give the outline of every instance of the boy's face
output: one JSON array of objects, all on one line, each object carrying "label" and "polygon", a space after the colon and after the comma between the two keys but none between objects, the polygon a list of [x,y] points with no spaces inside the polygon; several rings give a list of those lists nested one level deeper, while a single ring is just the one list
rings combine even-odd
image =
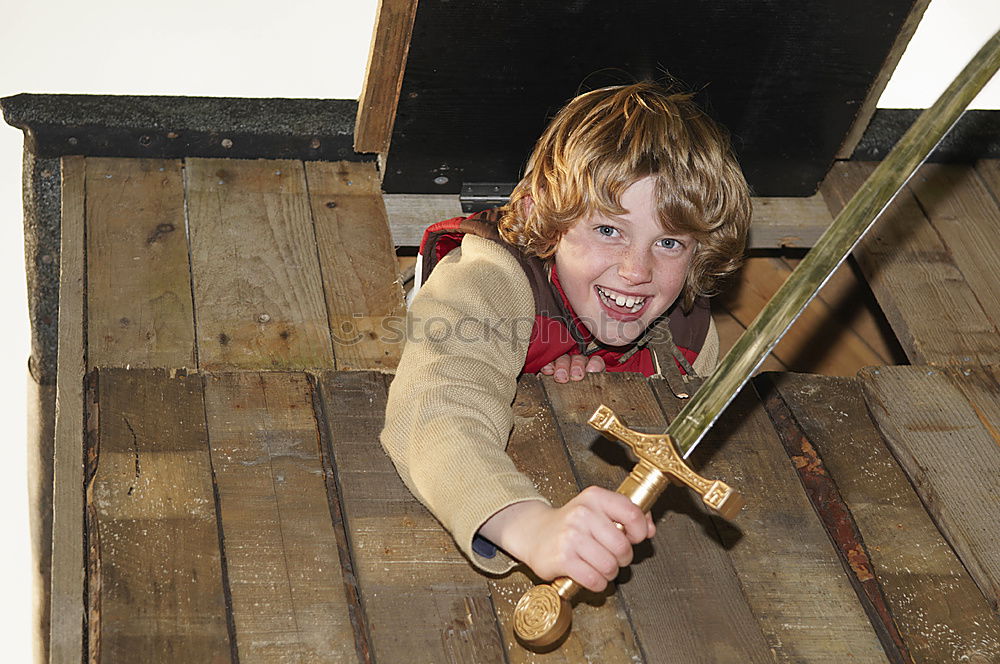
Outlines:
[{"label": "boy's face", "polygon": [[560,283],[574,311],[598,341],[606,345],[621,346],[634,341],[649,325],[672,305],[682,290],[688,265],[696,243],[689,235],[665,232],[658,221],[654,199],[654,179],[647,177],[632,184],[622,195],[621,205],[628,212],[618,217],[606,217],[596,213],[580,219],[563,235],[556,248],[555,261]]}]

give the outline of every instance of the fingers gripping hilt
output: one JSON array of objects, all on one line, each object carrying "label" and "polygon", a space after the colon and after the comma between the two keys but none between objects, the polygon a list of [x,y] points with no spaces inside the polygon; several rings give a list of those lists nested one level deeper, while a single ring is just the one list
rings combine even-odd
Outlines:
[{"label": "fingers gripping hilt", "polygon": [[[702,497],[703,502],[728,520],[736,515],[744,504],[743,498],[723,481],[706,479],[690,469],[677,452],[669,436],[644,434],[628,429],[608,406],[601,405],[589,419],[588,424],[606,435],[627,444],[639,458],[639,462],[616,491],[623,494],[644,511],[648,511],[672,477],[692,488]],[[524,644],[534,648],[543,648],[558,641],[570,627],[572,616],[571,598],[582,588],[574,580],[562,576],[549,584],[535,586],[521,597],[514,611],[514,632]]]}]

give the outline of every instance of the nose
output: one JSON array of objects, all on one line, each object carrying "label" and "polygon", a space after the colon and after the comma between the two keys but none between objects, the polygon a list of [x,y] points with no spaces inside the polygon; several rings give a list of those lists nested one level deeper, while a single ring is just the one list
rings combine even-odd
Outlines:
[{"label": "nose", "polygon": [[618,273],[620,277],[629,283],[634,285],[648,283],[652,278],[652,256],[650,250],[631,247],[623,252],[618,269]]}]

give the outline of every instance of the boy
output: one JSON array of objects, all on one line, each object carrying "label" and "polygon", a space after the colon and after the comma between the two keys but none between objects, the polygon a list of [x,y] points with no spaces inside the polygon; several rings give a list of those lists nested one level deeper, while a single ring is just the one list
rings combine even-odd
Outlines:
[{"label": "boy", "polygon": [[520,373],[541,372],[565,383],[595,371],[635,371],[648,376],[670,372],[709,373],[715,366],[719,346],[706,301],[720,280],[739,268],[751,214],[748,188],[722,131],[686,95],[672,94],[652,83],[593,90],[572,100],[554,119],[539,141],[507,206],[465,219],[454,219],[429,227],[421,250],[424,276],[434,272],[414,298],[409,316],[425,333],[408,341],[391,389],[381,441],[407,486],[453,535],[462,551],[482,571],[504,573],[520,560],[544,580],[566,575],[597,593],[632,559],[632,545],[654,535],[653,521],[626,498],[608,489],[590,487],[561,508],[553,508],[515,467],[504,451],[512,425],[511,405]]}]

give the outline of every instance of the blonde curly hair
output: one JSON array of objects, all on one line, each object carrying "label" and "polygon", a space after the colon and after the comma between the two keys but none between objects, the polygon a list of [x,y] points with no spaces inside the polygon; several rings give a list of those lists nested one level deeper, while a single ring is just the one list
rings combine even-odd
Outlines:
[{"label": "blonde curly hair", "polygon": [[716,294],[721,281],[738,269],[742,263],[751,216],[750,190],[730,148],[728,135],[693,102],[691,93],[675,93],[655,83],[644,82],[592,90],[573,99],[556,115],[537,143],[524,174],[501,213],[500,231],[505,240],[529,254],[549,259],[555,252],[560,238],[576,221],[594,213],[613,216],[626,213],[620,202],[622,194],[636,181],[651,176],[655,179],[658,219],[666,231],[691,235],[697,242],[682,292],[682,308],[689,311],[696,297]]}]

